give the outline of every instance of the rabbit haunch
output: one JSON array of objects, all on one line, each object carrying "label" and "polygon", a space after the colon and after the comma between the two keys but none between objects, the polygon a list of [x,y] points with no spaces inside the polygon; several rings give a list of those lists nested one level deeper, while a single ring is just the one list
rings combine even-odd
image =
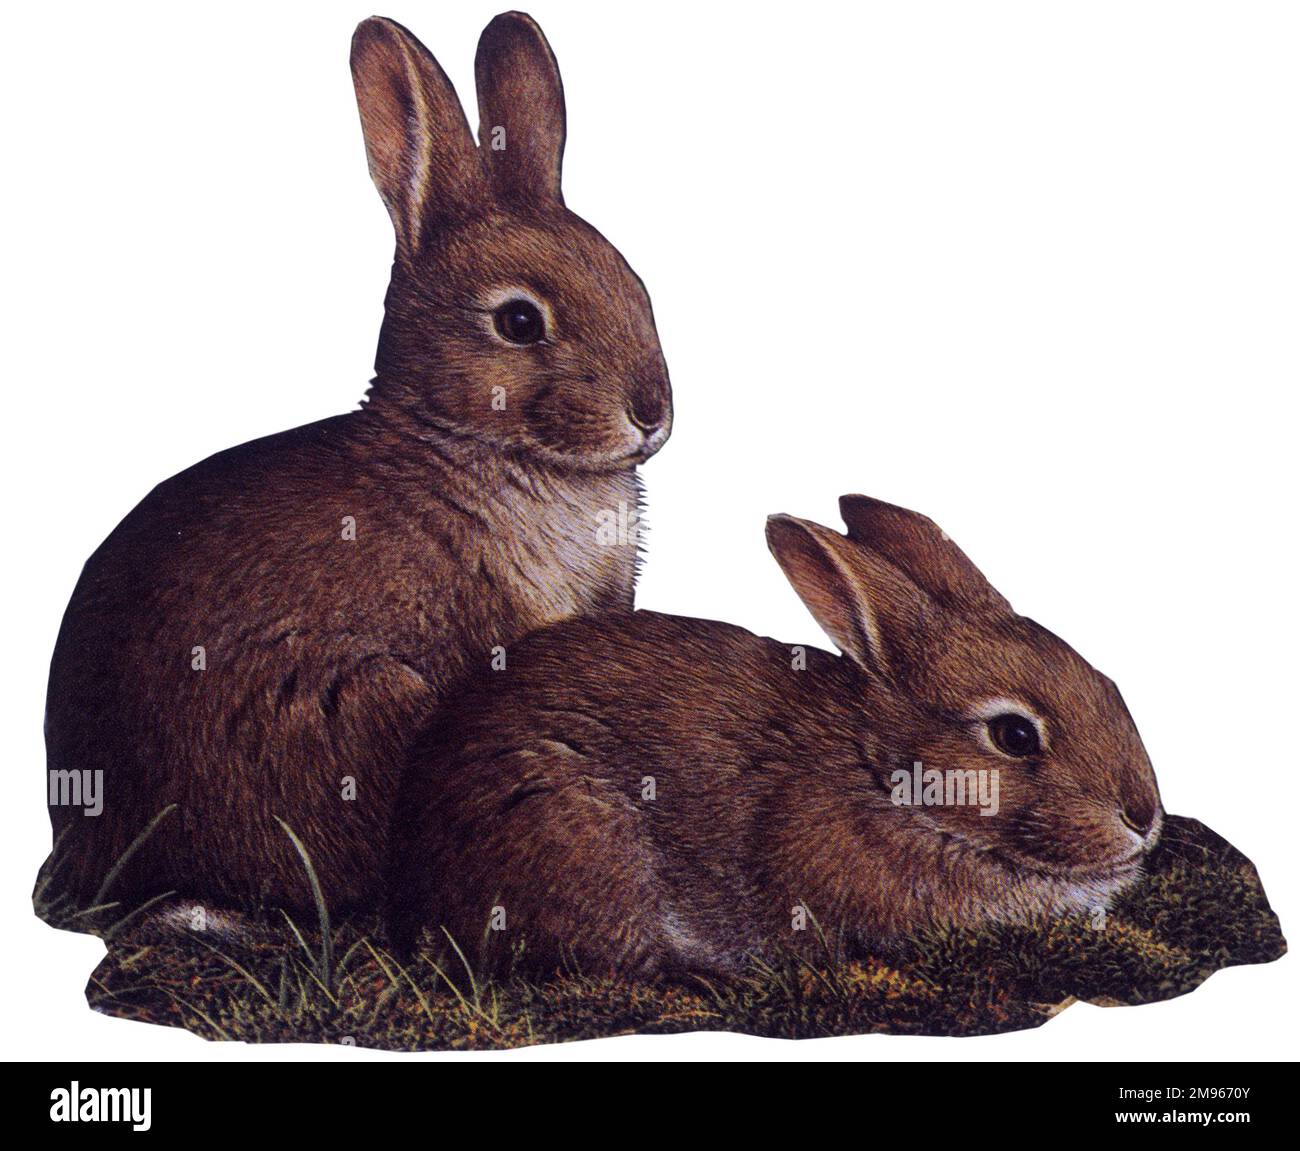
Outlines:
[{"label": "rabbit haunch", "polygon": [[103,773],[103,812],[93,819],[62,803],[50,806],[58,844],[57,871],[78,895],[130,903],[162,889],[222,903],[310,907],[313,899],[304,866],[283,827],[291,827],[309,854],[332,912],[375,901],[404,749],[456,681],[529,632],[578,613],[631,611],[638,558],[635,538],[603,541],[600,526],[640,501],[635,467],[662,446],[671,428],[671,394],[648,297],[614,247],[564,207],[559,180],[565,133],[564,94],[551,50],[530,18],[514,12],[492,20],[480,40],[475,69],[481,123],[506,126],[510,148],[480,152],[445,74],[423,45],[391,20],[367,19],[354,36],[351,62],[370,170],[398,238],[373,384],[361,410],[224,451],[156,487],[89,558],[65,615],[51,666],[47,711],[49,770]]},{"label": "rabbit haunch", "polygon": [[[1161,825],[1159,796],[1146,752],[1114,685],[1057,638],[1013,611],[950,540],[925,518],[860,496],[841,501],[850,537],[790,516],[769,520],[768,543],[797,592],[845,656],[807,649],[805,665],[790,659],[790,647],[722,623],[647,613],[568,621],[513,648],[509,668],[468,685],[414,746],[394,833],[387,919],[398,949],[411,949],[425,928],[480,950],[485,963],[642,976],[673,970],[736,971],[755,958],[771,962],[790,949],[851,956],[896,946],[921,930],[1097,911],[1136,878]],[[939,771],[998,772],[998,815],[988,818],[979,804],[903,805],[894,802],[895,775],[919,761]],[[504,911],[504,930],[483,932],[496,907]],[[800,918],[817,929],[791,930]]]}]

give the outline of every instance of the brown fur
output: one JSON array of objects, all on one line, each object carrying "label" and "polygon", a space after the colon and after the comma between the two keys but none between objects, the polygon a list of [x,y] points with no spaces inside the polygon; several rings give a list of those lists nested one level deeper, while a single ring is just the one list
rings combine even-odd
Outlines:
[{"label": "brown fur", "polygon": [[[846,956],[938,923],[968,925],[1095,909],[1131,880],[1160,829],[1159,796],[1145,751],[1115,687],[1055,636],[1011,610],[956,547],[926,518],[858,496],[841,501],[853,538],[786,516],[769,521],[769,543],[797,590],[848,659],[809,649],[806,670],[794,670],[792,647],[719,623],[647,613],[564,623],[519,645],[506,670],[483,675],[450,706],[414,749],[394,837],[388,920],[397,946],[409,949],[423,928],[443,928],[491,967],[522,951],[525,965],[544,972],[572,962],[587,973],[649,974],[674,969],[734,971],[751,957],[822,944]],[[998,769],[1001,811],[990,818],[974,806],[908,807],[892,803],[890,774],[921,760],[927,768]],[[1043,720],[1048,743],[1034,760],[1009,758],[988,740],[979,708],[997,697],[1016,700]],[[505,910],[505,931],[486,930],[495,907]],[[791,930],[800,906],[810,913],[805,932]],[[645,777],[655,779],[655,799],[642,798]]]},{"label": "brown fur", "polygon": [[[352,63],[371,171],[395,223],[397,250],[372,389],[362,410],[225,451],[158,486],[90,558],[67,610],[52,663],[47,712],[49,769],[104,771],[105,810],[96,818],[57,804],[50,811],[77,894],[90,898],[120,855],[157,812],[177,804],[107,894],[122,901],[168,887],[225,902],[310,905],[304,871],[275,817],[283,818],[305,842],[335,912],[375,898],[404,747],[454,683],[532,630],[583,612],[630,612],[637,561],[635,539],[611,546],[597,538],[602,517],[635,516],[640,492],[634,468],[666,440],[671,422],[670,391],[648,299],[639,280],[600,234],[566,210],[558,192],[565,108],[555,59],[530,18],[510,13],[491,22],[480,42],[477,73],[485,126],[506,124],[507,149],[487,154],[476,148],[454,92],[432,56],[406,31],[385,19],[366,20],[354,37]],[[491,308],[520,290],[537,298],[550,315],[546,340],[526,347],[509,345],[494,330]],[[190,669],[195,645],[206,648],[207,670]],[[356,540],[342,538],[346,516],[355,518]],[[355,780],[356,800],[342,798],[347,778]]]}]

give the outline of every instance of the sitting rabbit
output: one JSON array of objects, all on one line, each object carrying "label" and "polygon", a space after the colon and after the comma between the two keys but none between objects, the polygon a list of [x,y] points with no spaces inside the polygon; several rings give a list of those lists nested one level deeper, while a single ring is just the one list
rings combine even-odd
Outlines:
[{"label": "sitting rabbit", "polygon": [[[424,928],[445,931],[488,966],[519,960],[538,972],[572,964],[585,973],[644,977],[671,971],[735,972],[751,960],[814,944],[848,957],[935,925],[970,926],[1097,910],[1135,878],[1162,825],[1158,789],[1141,740],[1115,686],[1054,635],[1014,612],[957,547],[926,517],[864,497],[841,500],[849,536],[784,515],[768,520],[767,541],[795,589],[846,658],[788,646],[723,623],[646,613],[563,623],[520,644],[505,671],[485,674],[447,705],[413,750],[396,819],[387,912],[394,944],[408,953]],[[912,783],[933,771],[968,784],[966,804],[915,791]]]},{"label": "sitting rabbit", "polygon": [[[427,49],[399,25],[376,17],[358,26],[350,57],[371,173],[396,227],[396,255],[369,399],[360,410],[224,451],[156,487],[88,560],[62,623],[50,675],[46,721],[52,820],[60,840],[51,864],[79,899],[126,901],[170,889],[229,905],[312,906],[312,889],[282,819],[305,846],[331,909],[340,913],[375,900],[405,748],[455,682],[534,629],[583,612],[631,612],[636,565],[637,468],[667,440],[671,422],[670,387],[646,291],[616,250],[565,206],[559,188],[566,119],[560,76],[541,30],[524,14],[498,16],[481,35],[476,64],[482,146],[477,148],[451,84]],[[102,811],[67,803],[69,783],[102,781]]]}]

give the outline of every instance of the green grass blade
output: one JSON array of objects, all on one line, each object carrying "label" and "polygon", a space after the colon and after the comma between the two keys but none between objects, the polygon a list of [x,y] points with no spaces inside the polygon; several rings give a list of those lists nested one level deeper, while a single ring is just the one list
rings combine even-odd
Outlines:
[{"label": "green grass blade", "polygon": [[294,846],[302,862],[308,877],[318,914],[321,937],[321,952],[319,978],[328,992],[333,986],[333,941],[328,910],[321,885],[309,854],[299,838],[288,824],[277,816],[276,820],[287,834]]},{"label": "green grass blade", "polygon": [[136,837],[120,856],[108,873],[91,902],[92,905],[104,903],[106,894],[111,888],[130,859],[149,838],[165,818],[179,806],[176,804],[170,804],[159,812]]},{"label": "green grass blade", "polygon": [[138,906],[117,920],[103,932],[102,937],[107,942],[112,941],[128,923],[137,918],[154,906],[168,899],[177,893],[173,890],[156,895]]}]

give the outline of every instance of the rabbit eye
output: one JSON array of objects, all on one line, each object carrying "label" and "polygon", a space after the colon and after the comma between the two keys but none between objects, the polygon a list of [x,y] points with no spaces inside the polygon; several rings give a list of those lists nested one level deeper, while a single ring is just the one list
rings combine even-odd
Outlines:
[{"label": "rabbit eye", "polygon": [[987,722],[990,737],[995,746],[1005,754],[1017,758],[1025,758],[1036,754],[1042,749],[1037,727],[1033,721],[1018,713],[1004,713],[994,717]]},{"label": "rabbit eye", "polygon": [[543,318],[537,306],[529,300],[517,298],[505,302],[495,309],[494,316],[495,327],[500,336],[509,342],[520,345],[534,344],[543,338],[545,325]]}]

